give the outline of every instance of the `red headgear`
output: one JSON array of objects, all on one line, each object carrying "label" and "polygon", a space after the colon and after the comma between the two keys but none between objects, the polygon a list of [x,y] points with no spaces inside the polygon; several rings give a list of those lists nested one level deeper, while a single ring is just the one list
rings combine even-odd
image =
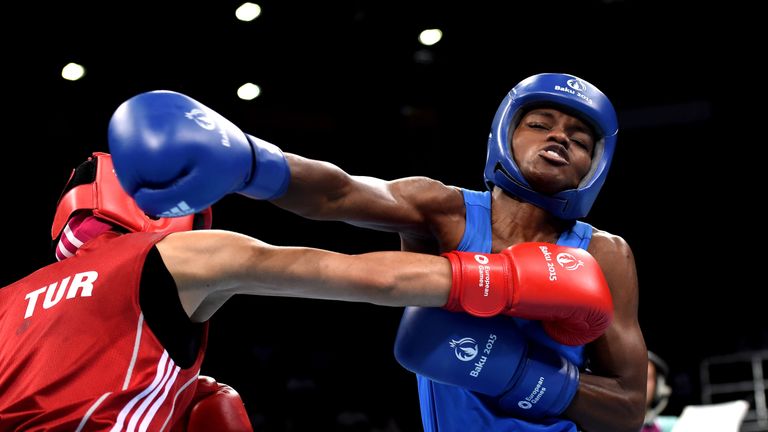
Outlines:
[{"label": "red headgear", "polygon": [[[82,210],[90,210],[94,216],[122,227],[131,232],[171,232],[188,231],[194,229],[207,229],[211,227],[212,215],[210,207],[197,214],[174,218],[151,218],[145,214],[122,188],[115,174],[111,157],[108,153],[95,152],[86,162],[72,172],[66,188],[58,203],[51,231],[52,240],[58,238],[68,221],[75,212]],[[78,183],[73,185],[73,181]]]}]

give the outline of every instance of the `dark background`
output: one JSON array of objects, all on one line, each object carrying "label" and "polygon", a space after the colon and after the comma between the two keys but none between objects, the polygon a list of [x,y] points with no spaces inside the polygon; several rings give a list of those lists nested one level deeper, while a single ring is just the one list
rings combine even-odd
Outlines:
[{"label": "dark background", "polygon": [[[763,114],[750,107],[766,85],[747,65],[753,40],[748,10],[674,2],[614,1],[495,2],[491,5],[432,1],[305,2],[266,0],[262,15],[250,24],[234,20],[235,2],[81,2],[9,7],[5,15],[3,67],[5,118],[3,226],[8,253],[1,276],[4,285],[49,262],[49,229],[55,202],[72,168],[93,151],[107,151],[106,127],[113,110],[124,100],[144,90],[167,89],[183,92],[221,113],[247,131],[292,152],[333,162],[349,172],[390,179],[423,174],[453,185],[481,189],[487,134],[496,109],[508,90],[525,77],[540,72],[569,72],[595,84],[612,99],[620,119],[619,141],[610,176],[586,222],[625,238],[635,251],[641,287],[640,318],[648,346],[671,364],[675,393],[667,413],[676,414],[686,404],[700,402],[699,364],[708,357],[768,347],[768,333],[761,293],[765,286],[760,250],[765,235],[758,227],[762,215],[745,212],[760,201],[760,187],[745,177],[759,173],[765,139]],[[391,347],[402,310],[369,305],[292,299],[236,297],[212,319],[210,349],[203,371],[238,388],[258,430],[420,430],[415,379],[395,363]],[[215,206],[214,226],[246,233],[277,245],[303,245],[354,253],[400,247],[396,235],[362,230],[341,223],[308,221],[264,203],[230,195]],[[71,60],[85,65],[88,74],[79,82],[62,81],[59,70]],[[433,47],[422,48],[416,39],[421,29],[441,27],[445,38]],[[248,81],[260,84],[263,96],[248,102],[236,99],[236,87]]]}]

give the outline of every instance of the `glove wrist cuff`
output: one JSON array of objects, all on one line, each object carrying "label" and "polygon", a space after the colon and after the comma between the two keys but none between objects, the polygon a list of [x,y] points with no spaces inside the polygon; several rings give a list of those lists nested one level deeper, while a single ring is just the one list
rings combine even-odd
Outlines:
[{"label": "glove wrist cuff", "polygon": [[253,167],[251,177],[239,192],[253,199],[264,199],[268,200],[280,198],[286,191],[290,180],[290,170],[286,159],[282,151],[277,146],[255,137],[245,134],[251,146],[254,160],[252,165]]},{"label": "glove wrist cuff", "polygon": [[499,254],[488,254],[454,251],[442,255],[448,258],[452,268],[452,285],[448,300],[444,308],[453,311],[464,311],[478,317],[489,317],[494,316],[510,308],[511,297],[510,262],[506,256]]},{"label": "glove wrist cuff", "polygon": [[443,253],[442,256],[448,259],[451,266],[452,274],[452,278],[451,289],[446,304],[442,307],[445,309],[452,312],[462,312],[463,310],[460,300],[460,295],[462,291],[461,264],[460,258],[456,252],[451,252],[447,253]]},{"label": "glove wrist cuff", "polygon": [[516,377],[510,390],[499,399],[500,408],[504,411],[526,419],[535,419],[556,417],[562,414],[571,403],[579,387],[580,376],[577,366],[564,357],[549,348],[535,344],[531,344],[526,355],[526,365],[520,376]]}]

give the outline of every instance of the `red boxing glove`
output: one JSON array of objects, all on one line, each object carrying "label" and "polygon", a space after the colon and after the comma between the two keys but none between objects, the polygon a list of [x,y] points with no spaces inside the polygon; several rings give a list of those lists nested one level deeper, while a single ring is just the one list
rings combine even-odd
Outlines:
[{"label": "red boxing glove", "polygon": [[592,341],[604,333],[613,319],[613,305],[609,288],[597,261],[586,250],[539,242],[529,242],[511,246],[499,254],[489,254],[453,251],[443,254],[451,263],[453,275],[452,286],[448,301],[444,307],[451,311],[463,311],[479,317],[490,317],[501,313],[527,319],[543,321],[544,330],[557,342],[568,345],[581,345]]},{"label": "red boxing glove", "polygon": [[230,386],[216,382],[213,378],[205,376],[198,376],[196,393],[184,418],[172,428],[172,432],[207,432],[211,431],[224,432],[254,432],[242,400],[237,392]]}]

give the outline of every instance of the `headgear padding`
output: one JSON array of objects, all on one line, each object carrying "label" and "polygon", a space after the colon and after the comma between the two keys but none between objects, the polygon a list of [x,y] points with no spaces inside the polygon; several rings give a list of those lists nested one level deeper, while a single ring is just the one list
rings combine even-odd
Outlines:
[{"label": "headgear padding", "polygon": [[150,218],[139,208],[135,202],[121,187],[114,171],[111,156],[106,153],[96,152],[85,162],[73,171],[63,194],[58,203],[50,235],[54,240],[59,237],[67,222],[76,211],[87,210],[100,219],[117,225],[131,232],[170,232],[185,231],[201,228],[205,229],[211,226],[211,209],[209,208],[197,214],[174,218]]},{"label": "headgear padding", "polygon": [[[561,219],[575,219],[587,216],[605,180],[614,151],[618,129],[616,113],[610,101],[601,91],[586,81],[572,75],[564,74],[544,73],[527,78],[515,86],[504,99],[496,113],[489,138],[487,158],[484,176],[489,190],[494,185],[519,198],[542,208]],[[532,106],[550,106],[563,109],[570,114],[574,114],[594,128],[597,136],[590,170],[576,189],[565,190],[552,195],[545,195],[533,190],[518,168],[513,157],[511,137],[524,112]]]}]

